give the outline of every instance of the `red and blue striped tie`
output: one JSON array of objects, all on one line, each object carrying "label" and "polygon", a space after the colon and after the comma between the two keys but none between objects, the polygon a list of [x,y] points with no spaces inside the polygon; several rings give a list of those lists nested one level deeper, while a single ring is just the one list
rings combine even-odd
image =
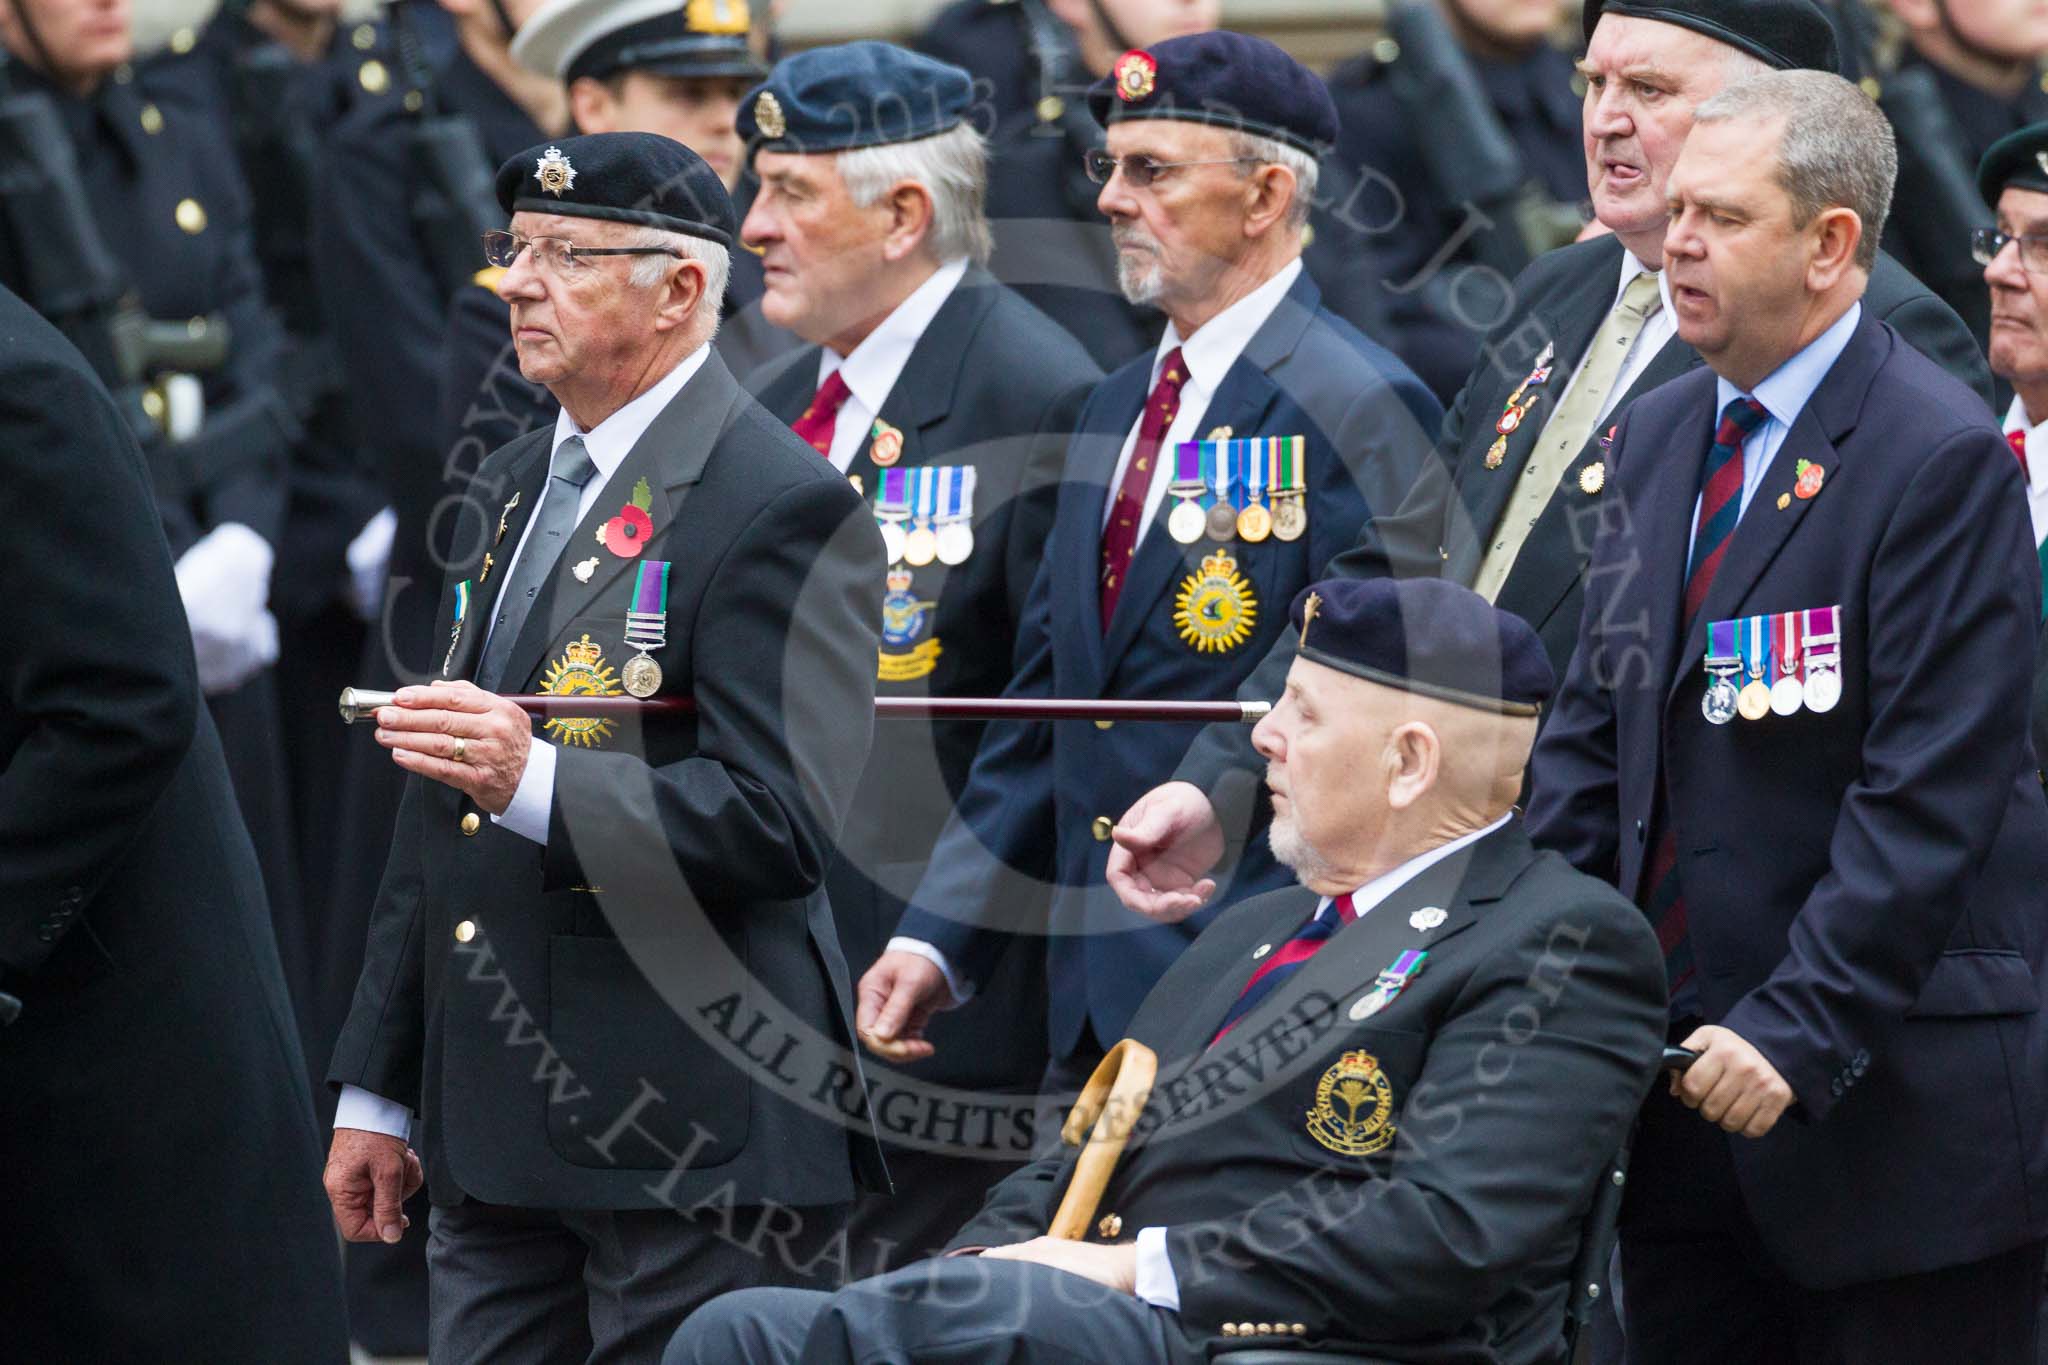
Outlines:
[{"label": "red and blue striped tie", "polygon": [[[1722,563],[1741,514],[1745,440],[1768,419],[1768,412],[1752,398],[1737,398],[1724,409],[1701,475],[1698,513],[1684,596],[1681,638],[1688,636]],[[1642,903],[1658,935],[1664,953],[1675,1018],[1693,1012],[1691,984],[1695,965],[1689,939],[1687,908],[1677,871],[1677,840],[1669,817],[1668,800],[1661,777],[1653,823],[1659,831],[1643,886],[1647,894]]]},{"label": "red and blue striped tie", "polygon": [[1358,919],[1351,895],[1347,893],[1321,908],[1284,944],[1270,955],[1253,974],[1211,1040],[1211,1048],[1238,1022],[1319,951],[1341,928]]}]

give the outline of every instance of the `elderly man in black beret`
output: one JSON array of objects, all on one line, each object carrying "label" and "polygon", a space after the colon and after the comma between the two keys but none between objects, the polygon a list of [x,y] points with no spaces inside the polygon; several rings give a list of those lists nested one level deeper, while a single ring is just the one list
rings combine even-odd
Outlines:
[{"label": "elderly man in black beret", "polygon": [[[1512,810],[1552,674],[1537,639],[1524,623],[1448,583],[1380,580],[1319,583],[1294,599],[1290,624],[1301,645],[1280,704],[1255,730],[1276,808],[1272,843],[1298,884],[1238,905],[1213,924],[1152,991],[1129,1031],[1159,1059],[1150,1093],[1117,1092],[1138,1113],[1121,1160],[1107,1178],[1079,1173],[1075,1153],[1049,1155],[1004,1182],[954,1240],[949,1256],[828,1294],[766,1290],[722,1298],[684,1324],[666,1365],[748,1362],[1200,1362],[1232,1346],[1338,1346],[1387,1362],[1477,1360],[1527,1365],[1564,1359],[1567,1285],[1589,1207],[1659,1059],[1665,994],[1654,934],[1624,897],[1531,846]],[[1056,1209],[1087,1219],[1078,1238],[1045,1236]],[[1074,1207],[1075,1189],[1101,1191],[1093,1207]]]},{"label": "elderly man in black beret", "polygon": [[[839,1121],[861,1106],[857,1067],[846,1059],[851,988],[820,887],[869,739],[882,566],[879,535],[846,481],[746,396],[709,346],[736,223],[717,174],[677,142],[625,132],[537,145],[504,164],[496,184],[511,230],[489,235],[523,371],[562,404],[556,423],[492,454],[467,489],[442,598],[440,675],[377,712],[377,738],[408,779],[355,1001],[328,1075],[343,1091],[326,1182],[344,1236],[395,1241],[401,1199],[422,1176],[405,1134],[416,1119],[432,1208],[429,1256],[432,1356],[453,1361],[651,1360],[687,1309],[721,1289],[795,1279],[802,1247],[834,1231],[874,1150]],[[541,733],[501,692],[694,702],[688,715],[552,713]],[[837,1105],[803,1107],[817,1073],[837,1082]]]}]

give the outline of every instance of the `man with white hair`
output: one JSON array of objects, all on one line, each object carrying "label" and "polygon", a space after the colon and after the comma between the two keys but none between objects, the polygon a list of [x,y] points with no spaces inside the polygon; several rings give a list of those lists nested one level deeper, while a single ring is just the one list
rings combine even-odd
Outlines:
[{"label": "man with white hair", "polygon": [[[496,181],[511,230],[490,235],[523,372],[562,403],[556,424],[495,452],[471,483],[458,539],[484,547],[476,572],[445,587],[440,677],[377,711],[378,739],[408,779],[355,1003],[328,1076],[343,1089],[326,1183],[344,1237],[392,1242],[402,1234],[401,1200],[423,1177],[405,1135],[416,1113],[430,1193],[430,1354],[451,1361],[650,1360],[687,1309],[720,1289],[800,1278],[808,1238],[836,1231],[873,1144],[849,1137],[842,1108],[801,1105],[790,1069],[849,1040],[849,984],[820,885],[870,737],[880,540],[848,486],[743,393],[709,346],[736,223],[722,183],[701,159],[665,137],[625,132],[537,145],[506,163]],[[544,738],[501,691],[577,698],[547,717]],[[793,1042],[777,1056],[746,1050],[771,1013]],[[686,714],[629,709],[634,702],[689,701]],[[859,1110],[858,1070],[840,1087]]]},{"label": "man with white hair", "polygon": [[[877,689],[886,696],[995,696],[1007,685],[1028,593],[1042,556],[1067,439],[1100,372],[1074,338],[988,274],[984,140],[969,121],[973,86],[963,70],[884,43],[862,42],[792,55],[747,97],[742,114],[760,187],[740,233],[767,272],[763,315],[812,343],[749,379],[758,397],[861,491],[884,526],[889,557]],[[923,1083],[1017,1096],[1027,1107],[1045,1067],[1043,954],[1035,940],[1011,940],[985,987],[985,1009],[947,1020],[932,1059],[899,1058],[875,1079],[896,1197],[864,1195],[849,1227],[861,1266],[889,1267],[935,1248],[978,1206],[986,1189],[1029,1155],[1023,1145],[968,1130],[924,1132]],[[952,808],[986,726],[967,720],[894,720],[881,727],[827,883],[847,960],[864,965],[882,953]]]},{"label": "man with white hair", "polygon": [[[1013,696],[1227,699],[1284,629],[1283,607],[1372,513],[1395,506],[1421,467],[1441,413],[1409,369],[1326,310],[1301,264],[1301,237],[1322,149],[1335,134],[1335,114],[1322,81],[1273,44],[1247,35],[1215,31],[1127,52],[1089,97],[1108,142],[1089,163],[1116,240],[1125,295],[1160,306],[1170,323],[1156,350],[1115,372],[1091,395],[1068,450],[1051,539],[1024,618]],[[1193,727],[1069,722],[991,724],[951,822],[891,946],[861,981],[861,1024],[882,1038],[917,1043],[934,1010],[965,1004],[987,978],[1014,876],[1052,887],[1049,918],[1025,922],[1048,937],[1050,1090],[1072,1089],[1125,1029],[1136,1006],[1205,922],[1148,926],[1123,911],[1102,880],[1113,820],[1161,766],[1176,763]],[[1224,901],[1273,887],[1282,874],[1267,859],[1246,867]]]}]

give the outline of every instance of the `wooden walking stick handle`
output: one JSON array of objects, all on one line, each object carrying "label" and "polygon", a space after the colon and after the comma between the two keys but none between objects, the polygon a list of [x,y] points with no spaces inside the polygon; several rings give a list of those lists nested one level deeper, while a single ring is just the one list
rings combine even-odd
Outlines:
[{"label": "wooden walking stick handle", "polygon": [[1126,1038],[1113,1046],[1089,1078],[1060,1132],[1064,1143],[1084,1147],[1049,1229],[1049,1237],[1075,1241],[1085,1236],[1116,1165],[1157,1078],[1157,1054],[1134,1039]]}]

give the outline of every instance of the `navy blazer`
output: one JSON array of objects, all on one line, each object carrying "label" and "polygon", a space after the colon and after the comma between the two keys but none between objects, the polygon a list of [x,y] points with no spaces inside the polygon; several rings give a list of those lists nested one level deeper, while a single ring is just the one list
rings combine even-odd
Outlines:
[{"label": "navy blazer", "polygon": [[[1229,371],[1195,429],[1202,434],[1227,425],[1238,438],[1303,435],[1307,441],[1308,531],[1300,540],[1229,545],[1256,599],[1257,620],[1249,639],[1230,651],[1204,654],[1182,640],[1172,620],[1177,589],[1219,547],[1210,540],[1181,546],[1166,531],[1167,499],[1141,542],[1106,636],[1099,621],[1101,523],[1122,447],[1148,395],[1153,357],[1132,361],[1102,383],[1083,410],[1064,467],[1052,534],[1026,609],[1009,696],[1228,700],[1285,627],[1288,605],[1337,551],[1353,543],[1371,508],[1396,506],[1428,455],[1441,412],[1419,380],[1397,359],[1320,306],[1318,289],[1304,272]],[[1200,725],[1069,722],[991,724],[959,802],[897,932],[936,944],[963,977],[981,980],[1003,927],[1050,933],[1050,1041],[1055,1058],[1071,1054],[1087,1021],[1104,1044],[1121,1037],[1136,1006],[1194,934],[1228,903],[1283,882],[1257,834],[1234,880],[1206,911],[1176,926],[1149,925],[1124,910],[1104,881],[1110,823],[1173,768]],[[1010,877],[1053,886],[1049,926],[1002,925],[996,905],[1025,902]]]},{"label": "navy blazer", "polygon": [[[2039,900],[2048,878],[2048,813],[2025,724],[2042,587],[2017,469],[1998,431],[1968,391],[1868,313],[1798,419],[1739,524],[1700,616],[1682,641],[1676,626],[1700,470],[1717,416],[1715,374],[1702,367],[1634,403],[1613,444],[1617,499],[1594,551],[1577,654],[1534,757],[1531,836],[1640,900],[1660,779],[1668,789],[1703,1014],[1761,1049],[1798,1096],[1790,1117],[1762,1140],[1729,1139],[1751,1216],[1775,1259],[1799,1284],[1822,1289],[1973,1262],[2048,1232],[2048,1034],[2039,1005],[2048,931]],[[1841,607],[1842,700],[1833,711],[1710,725],[1701,713],[1706,622],[1834,605]],[[1817,496],[1792,496],[1800,459],[1824,470]]]}]

